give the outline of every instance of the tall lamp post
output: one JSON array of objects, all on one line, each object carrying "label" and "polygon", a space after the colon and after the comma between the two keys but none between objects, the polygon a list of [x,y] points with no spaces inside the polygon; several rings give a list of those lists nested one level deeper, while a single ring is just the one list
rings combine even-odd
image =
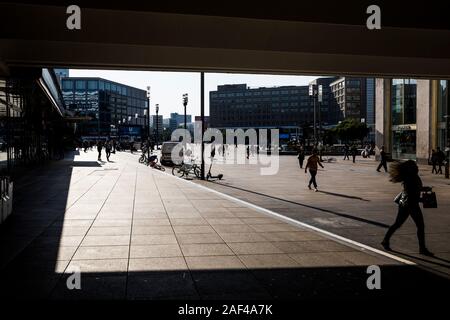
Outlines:
[{"label": "tall lamp post", "polygon": [[158,116],[159,110],[159,104],[157,104],[155,105],[156,117],[156,150],[158,150],[159,136],[159,120]]},{"label": "tall lamp post", "polygon": [[187,116],[186,109],[188,102],[188,95],[186,92],[184,95],[183,93],[183,97],[184,113],[184,129],[187,129]]},{"label": "tall lamp post", "polygon": [[[321,127],[321,105],[320,105],[322,101],[322,85],[319,85],[317,89],[315,84],[310,84],[309,87],[309,96],[312,97],[313,101],[313,119],[314,125],[313,123],[314,135],[314,143],[317,144],[319,139],[320,141]],[[317,96],[319,110],[318,117],[317,115],[316,98]],[[319,121],[319,135],[317,132],[317,117]]]},{"label": "tall lamp post", "polygon": [[313,100],[313,126],[314,144],[318,143],[317,142],[317,138],[316,123],[316,108],[315,97],[317,93],[316,89],[314,84],[310,84],[309,87],[309,95]]},{"label": "tall lamp post", "polygon": [[322,85],[319,85],[318,88],[318,116],[319,128],[319,132],[318,134],[320,143],[323,145],[322,136],[322,131],[321,112],[321,107],[323,92]]},{"label": "tall lamp post", "polygon": [[147,126],[147,156],[149,159],[150,155],[150,91],[151,87],[149,86],[147,86],[147,110],[145,110],[145,112],[147,116],[146,122]]}]

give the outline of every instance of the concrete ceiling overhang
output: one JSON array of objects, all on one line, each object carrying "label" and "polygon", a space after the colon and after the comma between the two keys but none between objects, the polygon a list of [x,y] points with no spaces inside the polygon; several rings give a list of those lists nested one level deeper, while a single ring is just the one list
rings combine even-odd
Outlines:
[{"label": "concrete ceiling overhang", "polygon": [[382,25],[382,30],[368,30],[364,24],[367,16],[363,10],[360,14],[362,23],[356,24],[352,19],[342,20],[319,20],[320,16],[298,16],[290,17],[264,15],[220,16],[218,12],[205,12],[167,10],[147,8],[141,9],[130,5],[121,7],[112,5],[107,9],[99,5],[82,6],[82,30],[67,30],[66,25],[66,7],[51,1],[43,1],[39,4],[33,3],[0,3],[0,60],[0,72],[14,66],[27,66],[132,69],[275,73],[292,74],[403,76],[435,78],[450,78],[450,31],[443,20],[435,19],[435,28],[426,28],[406,20],[402,24],[387,26]]}]

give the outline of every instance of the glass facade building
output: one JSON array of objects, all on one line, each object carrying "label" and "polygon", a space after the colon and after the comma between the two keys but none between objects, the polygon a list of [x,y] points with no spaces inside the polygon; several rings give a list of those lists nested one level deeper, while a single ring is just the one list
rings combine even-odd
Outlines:
[{"label": "glass facade building", "polygon": [[368,137],[369,141],[375,141],[375,79],[373,78],[367,78],[366,81],[366,123],[370,131],[369,132]]},{"label": "glass facade building", "polygon": [[391,103],[392,125],[392,156],[396,159],[416,159],[416,126],[417,104],[417,82],[413,79],[393,79],[391,89]]},{"label": "glass facade building", "polygon": [[65,112],[62,96],[57,78],[53,70],[49,69],[24,68],[13,72],[9,78],[0,78],[0,177],[12,179],[21,174],[23,167],[33,167],[54,158],[58,152],[65,147],[70,147],[73,142],[73,126],[64,120]]},{"label": "glass facade building", "polygon": [[376,114],[377,120],[375,124],[376,128],[376,143],[378,147],[385,146],[386,152],[391,153],[393,160],[411,159],[423,164],[429,163],[432,150],[439,148],[448,154],[450,145],[449,134],[449,120],[448,116],[450,111],[449,92],[449,80],[429,79],[388,79],[376,79]]},{"label": "glass facade building", "polygon": [[437,87],[437,145],[443,150],[450,146],[450,138],[448,134],[448,129],[450,124],[448,115],[450,114],[449,87],[449,80],[439,80]]},{"label": "glass facade building", "polygon": [[133,132],[137,135],[142,135],[146,133],[146,129],[148,125],[148,118],[147,113],[148,107],[147,92],[143,90],[107,80],[99,78],[75,78],[71,77],[62,79],[62,91],[65,103],[69,112],[78,119],[77,128],[77,135],[90,137],[95,136],[114,136],[125,127],[137,127],[141,129],[125,130],[126,131]]}]

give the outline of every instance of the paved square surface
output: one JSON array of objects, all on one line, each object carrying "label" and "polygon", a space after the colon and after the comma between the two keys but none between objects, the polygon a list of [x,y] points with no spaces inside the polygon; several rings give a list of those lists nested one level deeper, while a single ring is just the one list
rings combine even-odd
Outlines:
[{"label": "paved square surface", "polygon": [[[279,172],[275,175],[263,176],[259,173],[260,165],[226,165],[219,159],[213,166],[213,174],[224,173],[224,180],[212,182],[195,181],[208,187],[291,218],[382,250],[380,243],[389,226],[394,222],[398,209],[392,199],[401,191],[402,185],[390,183],[388,172],[376,172],[377,162],[372,159],[363,159],[359,156],[355,164],[348,160],[344,161],[341,156],[335,156],[336,162],[324,163],[324,169],[319,168],[317,179],[320,192],[313,192],[307,188],[309,177],[299,166],[296,156],[284,156],[279,156],[280,164]],[[450,275],[450,181],[443,176],[431,174],[431,166],[420,166],[420,175],[425,185],[432,186],[437,195],[439,208],[435,209],[423,209],[426,228],[426,238],[429,249],[436,254],[434,258],[419,255],[416,228],[411,218],[392,237],[391,246],[395,254],[414,261],[422,266],[439,273]],[[315,247],[316,243],[311,245],[307,248]]]},{"label": "paved square surface", "polygon": [[[448,280],[389,258],[341,241],[337,241],[309,229],[290,224],[212,192],[207,191],[192,183],[159,172],[138,163],[136,154],[118,153],[112,156],[110,163],[96,162],[96,152],[83,153],[34,171],[16,182],[14,215],[0,228],[1,296],[7,298],[97,299],[186,299],[333,298],[372,298],[402,294],[420,294],[430,288],[448,288]],[[383,272],[384,292],[376,292],[366,289],[367,265],[381,265]],[[76,268],[81,271],[81,290],[68,290],[66,282]],[[272,185],[260,184],[282,192],[282,186],[274,180]]]}]

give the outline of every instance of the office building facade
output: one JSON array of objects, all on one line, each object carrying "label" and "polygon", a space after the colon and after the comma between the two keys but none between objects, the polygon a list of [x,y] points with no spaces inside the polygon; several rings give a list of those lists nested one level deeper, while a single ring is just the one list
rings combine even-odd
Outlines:
[{"label": "office building facade", "polygon": [[330,84],[332,93],[340,111],[339,120],[348,119],[355,119],[366,123],[367,113],[367,104],[366,87],[368,83],[366,78],[341,77]]},{"label": "office building facade", "polygon": [[118,134],[128,135],[137,137],[146,135],[148,122],[149,121],[147,113],[148,107],[148,103],[146,91],[111,81],[100,78],[78,78],[71,77],[67,78],[62,78],[62,89],[64,100],[68,110],[79,119],[77,126],[77,135],[84,137],[103,137],[114,136]]},{"label": "office building facade", "polygon": [[[174,130],[180,126],[180,125],[184,125],[185,120],[184,119],[184,114],[172,113],[170,115],[170,122],[169,124],[171,129]],[[188,114],[186,116],[186,120],[187,124],[191,123],[192,121],[192,116]]]},{"label": "office building facade", "polygon": [[448,115],[450,111],[449,98],[449,80],[384,79],[376,79],[376,142],[378,146],[384,145],[387,151],[391,154],[393,159],[413,159],[421,163],[427,163],[432,149],[439,148],[444,150],[448,147],[450,142],[448,132],[449,124]]},{"label": "office building facade", "polygon": [[366,83],[366,123],[369,130],[368,136],[368,140],[372,142],[375,142],[375,90],[375,78],[367,78],[365,79]]},{"label": "office building facade", "polygon": [[151,132],[155,135],[158,129],[158,135],[162,135],[164,128],[163,116],[161,115],[155,116],[157,115],[152,115],[150,118],[150,122]]},{"label": "office building facade", "polygon": [[[210,91],[210,126],[216,128],[280,128],[283,136],[288,135],[302,135],[303,129],[312,126],[314,121],[314,106],[316,102],[317,114],[319,113],[319,104],[316,98],[309,96],[309,86],[287,86],[267,88],[248,88],[246,84],[220,85],[216,91]],[[321,78],[316,80],[314,84],[323,86],[323,101],[320,108],[322,113],[316,119],[318,125],[320,118],[323,125],[336,124],[336,118],[331,111],[334,102],[330,98],[331,92],[328,88],[333,78]]]}]

